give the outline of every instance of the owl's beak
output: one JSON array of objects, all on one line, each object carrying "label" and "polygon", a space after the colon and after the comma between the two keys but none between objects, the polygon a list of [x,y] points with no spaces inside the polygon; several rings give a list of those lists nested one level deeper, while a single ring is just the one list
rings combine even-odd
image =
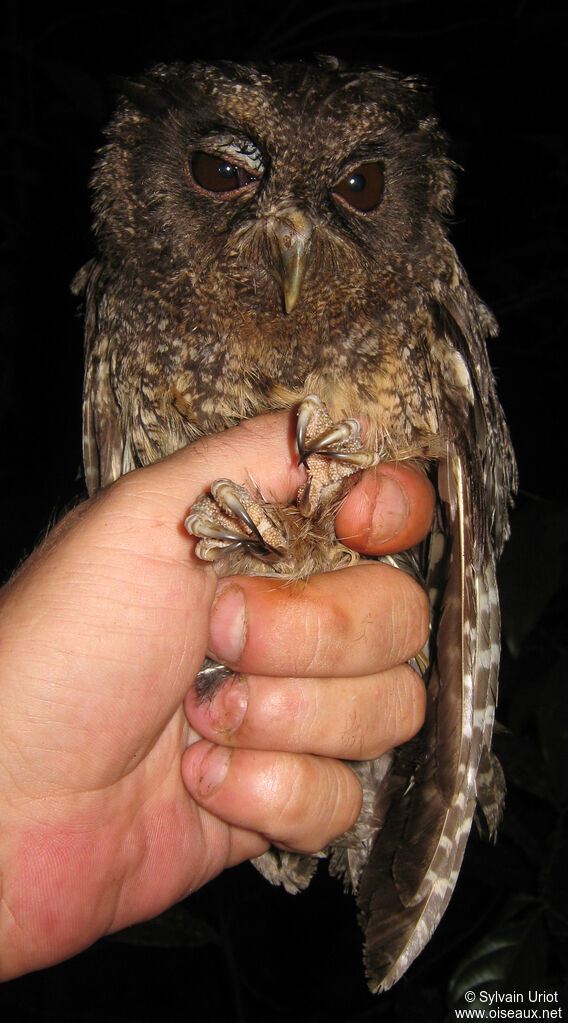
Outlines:
[{"label": "owl's beak", "polygon": [[288,315],[294,308],[300,293],[308,260],[312,230],[312,225],[306,216],[297,209],[289,209],[274,221],[270,233],[271,246],[277,263],[274,273],[282,288],[285,310]]}]

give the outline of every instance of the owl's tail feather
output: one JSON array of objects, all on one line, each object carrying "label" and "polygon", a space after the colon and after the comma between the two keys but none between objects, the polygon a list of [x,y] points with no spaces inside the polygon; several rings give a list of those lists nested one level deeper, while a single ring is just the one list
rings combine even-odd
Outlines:
[{"label": "owl's tail feather", "polygon": [[[490,741],[498,662],[498,620],[495,616],[494,568],[492,559],[478,572],[472,568],[472,539],[469,490],[459,457],[453,454],[439,469],[439,491],[449,529],[449,546],[442,555],[446,560],[446,581],[439,596],[439,629],[428,688],[427,720],[419,736],[399,751],[389,778],[378,798],[391,800],[384,824],[376,839],[360,883],[358,901],[366,939],[365,962],[371,990],[387,990],[401,977],[432,935],[450,899],[459,872],[476,804],[476,780],[481,754]],[[432,563],[428,578],[439,578],[440,564]]]}]

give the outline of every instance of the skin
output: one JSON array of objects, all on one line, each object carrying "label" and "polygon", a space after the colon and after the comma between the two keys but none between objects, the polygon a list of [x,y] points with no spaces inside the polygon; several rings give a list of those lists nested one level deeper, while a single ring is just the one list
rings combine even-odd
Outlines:
[{"label": "skin", "polygon": [[[427,600],[418,586],[403,573],[381,564],[363,564],[292,587],[275,585],[271,579],[235,577],[218,583],[212,567],[197,560],[182,523],[192,502],[215,478],[225,476],[243,484],[251,474],[265,493],[291,501],[304,477],[294,454],[292,417],[279,413],[257,418],[219,436],[197,442],[160,463],[128,475],[66,516],[2,591],[0,603],[0,978],[4,980],[67,958],[105,934],[157,914],[231,866],[265,851],[270,843],[306,852],[318,850],[356,821],[361,801],[360,784],[343,759],[371,758],[411,737],[423,723],[425,704],[424,684],[405,662],[422,647],[428,630]],[[401,549],[425,536],[433,513],[433,489],[417,469],[389,464],[366,474],[336,518],[339,534],[358,549],[379,553]],[[206,651],[241,672],[208,704],[197,705],[192,684]],[[203,737],[187,747],[195,729]]]}]

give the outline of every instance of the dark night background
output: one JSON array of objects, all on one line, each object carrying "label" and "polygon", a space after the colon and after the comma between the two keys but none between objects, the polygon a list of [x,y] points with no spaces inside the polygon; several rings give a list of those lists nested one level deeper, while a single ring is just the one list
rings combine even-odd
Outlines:
[{"label": "dark night background", "polygon": [[162,1],[151,15],[138,3],[63,6],[7,2],[2,42],[4,156],[2,163],[2,349],[0,382],[2,513],[0,568],[3,579],[31,551],[47,525],[82,494],[80,467],[82,330],[68,282],[92,253],[87,183],[93,155],[113,104],[110,76],[135,74],[154,62],[197,57],[303,57],[315,50],[385,64],[430,80],[442,122],[453,139],[453,156],[462,167],[452,237],[475,286],[497,315],[502,331],[490,352],[519,458],[521,489],[502,573],[505,636],[498,750],[509,780],[507,811],[496,848],[472,836],[455,899],[429,948],[393,992],[372,999],[363,983],[353,906],[323,869],[309,894],[293,899],[263,882],[247,864],[225,875],[152,930],[101,943],[68,963],[10,982],[0,990],[0,1018],[7,1020],[131,1021],[234,1020],[240,1023],[293,1020],[315,1023],[452,1020],[466,989],[566,991],[568,971],[567,691],[567,568],[566,405],[563,341],[566,328],[566,222],[565,73],[568,8],[552,0],[422,2],[415,0],[314,4],[283,0],[273,8],[257,0],[228,6]]}]

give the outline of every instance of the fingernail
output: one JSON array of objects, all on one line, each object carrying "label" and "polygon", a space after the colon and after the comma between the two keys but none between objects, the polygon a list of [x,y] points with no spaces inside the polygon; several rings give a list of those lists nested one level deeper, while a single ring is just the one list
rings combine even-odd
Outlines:
[{"label": "fingernail", "polygon": [[210,719],[216,731],[227,734],[235,731],[243,722],[248,704],[248,685],[242,677],[237,676],[228,680],[210,702],[207,709]]},{"label": "fingernail", "polygon": [[232,752],[229,748],[221,746],[214,745],[204,757],[200,766],[197,790],[197,794],[202,797],[206,797],[212,794],[222,783],[226,776],[230,761]]},{"label": "fingernail", "polygon": [[408,523],[410,509],[408,499],[405,491],[393,477],[385,475],[381,475],[376,478],[379,486],[373,508],[368,542],[377,543],[383,543],[395,537]]},{"label": "fingernail", "polygon": [[241,588],[232,583],[227,582],[219,584],[216,597],[212,607],[209,630],[209,650],[218,661],[234,666],[238,663],[246,641],[246,610],[244,593]]}]

